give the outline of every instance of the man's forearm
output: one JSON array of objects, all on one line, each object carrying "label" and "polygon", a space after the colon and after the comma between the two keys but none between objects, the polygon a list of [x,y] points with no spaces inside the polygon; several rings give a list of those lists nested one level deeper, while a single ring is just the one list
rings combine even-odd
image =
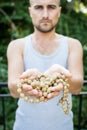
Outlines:
[{"label": "man's forearm", "polygon": [[69,89],[70,93],[75,94],[79,94],[82,88],[83,84],[83,76],[71,76],[73,77],[69,80],[70,88]]}]

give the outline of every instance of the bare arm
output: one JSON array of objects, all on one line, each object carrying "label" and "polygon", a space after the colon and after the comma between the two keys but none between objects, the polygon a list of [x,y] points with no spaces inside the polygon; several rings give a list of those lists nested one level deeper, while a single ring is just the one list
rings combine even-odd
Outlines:
[{"label": "bare arm", "polygon": [[[20,82],[20,78],[34,78],[41,73],[36,69],[32,68],[34,69],[29,69],[24,72],[24,61],[23,57],[24,53],[23,55],[24,49],[23,51],[24,47],[24,39],[17,39],[19,40],[12,41],[9,45],[7,50],[8,66],[8,85],[11,95],[15,98],[19,98],[19,95],[17,91],[17,83]],[[22,89],[23,93],[27,96],[29,96],[29,95],[38,97],[43,93],[39,92],[38,92],[31,87],[33,86],[27,85],[23,85]]]},{"label": "bare arm", "polygon": [[72,77],[70,81],[70,91],[72,94],[76,94],[80,93],[82,87],[83,81],[83,52],[81,44],[78,40],[73,39],[69,39],[70,46],[69,47],[69,51],[70,49],[69,53],[68,68],[71,73],[72,73]]},{"label": "bare arm", "polygon": [[8,85],[11,95],[16,98],[16,97],[20,97],[19,96],[16,89],[16,83],[18,82],[19,78],[19,77],[22,73],[24,71],[23,68],[23,40],[14,40],[16,41],[12,41],[9,45],[7,51],[8,66]]},{"label": "bare arm", "polygon": [[[69,79],[70,89],[69,88],[70,93],[75,94],[81,93],[80,92],[82,87],[83,81],[83,52],[81,44],[78,40],[73,39],[69,38],[69,50],[68,65],[68,69],[66,69],[63,67],[57,64],[55,64],[44,73],[48,75],[56,72],[62,73]],[[63,86],[61,85],[56,86],[52,91],[54,91],[48,95],[49,100],[50,99],[53,98],[53,97],[58,95],[61,90],[63,90]]]}]

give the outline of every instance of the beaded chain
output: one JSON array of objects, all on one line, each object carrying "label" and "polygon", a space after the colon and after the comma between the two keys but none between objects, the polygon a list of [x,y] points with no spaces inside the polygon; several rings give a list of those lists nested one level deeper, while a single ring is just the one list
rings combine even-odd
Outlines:
[{"label": "beaded chain", "polygon": [[[20,98],[22,98],[26,101],[29,101],[31,103],[38,103],[44,101],[45,101],[45,98],[46,100],[48,94],[51,93],[51,89],[49,88],[57,86],[59,83],[62,83],[63,87],[63,96],[59,101],[57,104],[57,106],[59,102],[60,104],[61,102],[62,108],[65,114],[68,114],[69,112],[70,107],[70,103],[68,99],[69,87],[68,79],[65,77],[65,75],[57,73],[53,73],[55,74],[49,75],[51,76],[41,75],[36,78],[32,80],[31,80],[27,78],[19,80],[21,81],[17,84],[17,91],[20,95]],[[36,98],[32,96],[25,96],[22,90],[22,86],[23,84],[27,84],[32,86],[32,88],[37,90],[38,92],[40,91],[42,92],[42,96],[41,96],[38,98]]]}]

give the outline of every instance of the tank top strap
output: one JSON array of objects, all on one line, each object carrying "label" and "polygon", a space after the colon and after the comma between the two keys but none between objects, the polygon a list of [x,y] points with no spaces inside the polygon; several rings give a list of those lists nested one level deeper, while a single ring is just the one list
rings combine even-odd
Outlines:
[{"label": "tank top strap", "polygon": [[65,36],[62,35],[61,41],[61,45],[62,51],[66,52],[68,54],[69,49],[68,51],[69,48],[68,45],[68,38],[69,37]]}]

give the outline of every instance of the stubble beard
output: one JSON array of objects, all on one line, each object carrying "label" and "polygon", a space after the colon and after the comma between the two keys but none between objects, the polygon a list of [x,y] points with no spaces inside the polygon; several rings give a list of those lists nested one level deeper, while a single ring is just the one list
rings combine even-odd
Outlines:
[{"label": "stubble beard", "polygon": [[57,23],[54,25],[51,24],[50,27],[48,27],[44,25],[44,28],[40,23],[39,25],[35,25],[35,28],[40,32],[44,33],[48,33],[55,29],[57,24]]}]

